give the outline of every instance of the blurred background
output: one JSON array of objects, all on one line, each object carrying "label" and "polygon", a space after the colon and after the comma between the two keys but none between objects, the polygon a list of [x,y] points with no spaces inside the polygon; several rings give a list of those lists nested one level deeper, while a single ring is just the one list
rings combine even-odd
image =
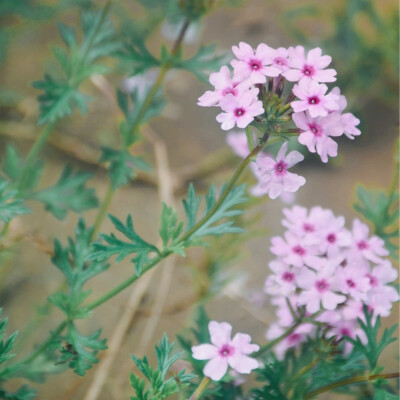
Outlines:
[{"label": "blurred background", "polygon": [[[297,169],[308,181],[297,193],[296,203],[308,207],[319,205],[345,217],[348,229],[356,215],[351,206],[355,201],[355,184],[384,189],[389,187],[396,167],[394,162],[398,125],[398,2],[393,0],[339,0],[333,1],[249,0],[231,2],[215,9],[188,32],[188,39],[184,46],[184,55],[194,54],[200,44],[217,44],[217,49],[231,57],[230,47],[244,41],[256,47],[261,41],[272,47],[303,45],[307,47],[321,46],[324,53],[331,55],[338,74],[337,84],[348,99],[348,109],[361,119],[362,135],[354,140],[339,139],[339,156],[326,165],[311,156]],[[157,268],[145,288],[131,287],[98,309],[90,320],[82,322],[82,329],[103,327],[103,337],[110,338],[134,290],[143,292],[129,322],[129,329],[104,380],[99,400],[126,399],[132,394],[129,384],[129,372],[134,369],[129,354],[152,354],[154,344],[166,331],[171,338],[191,325],[196,304],[202,301],[212,319],[229,321],[237,332],[250,332],[255,342],[263,343],[266,328],[274,318],[274,310],[262,291],[270,260],[269,237],[284,232],[281,225],[283,202],[269,200],[251,202],[247,218],[243,223],[250,232],[239,240],[233,237],[213,241],[209,249],[194,249],[186,259],[176,258],[168,276]],[[77,25],[82,10],[94,6],[90,1],[76,0],[47,1],[1,0],[0,5],[0,136],[2,152],[7,143],[12,143],[25,154],[40,130],[36,124],[38,111],[36,97],[39,93],[30,84],[55,66],[50,45],[61,43],[56,26],[57,21]],[[150,121],[150,129],[166,147],[178,209],[188,181],[193,180],[199,190],[206,189],[210,183],[220,184],[228,178],[239,161],[225,144],[225,135],[215,120],[216,110],[197,107],[197,98],[210,86],[200,82],[190,73],[180,70],[169,72],[166,82],[167,106],[161,116]],[[78,217],[70,213],[65,220],[59,221],[32,202],[33,213],[13,221],[11,234],[22,239],[0,254],[0,303],[9,319],[9,330],[22,330],[37,316],[37,306],[44,304],[47,296],[59,287],[62,277],[50,261],[49,250],[55,237],[64,242],[72,234]],[[106,171],[97,163],[101,146],[114,144],[119,140],[116,133],[117,117],[104,82],[92,81],[83,86],[83,91],[92,98],[88,115],[82,116],[77,112],[58,123],[53,138],[41,155],[46,161],[43,187],[54,183],[67,163],[95,174],[89,185],[95,188],[100,199],[104,197],[107,185]],[[145,38],[150,49],[157,53],[161,44],[171,47],[179,24],[171,14],[167,16],[150,1],[121,0],[113,2],[111,14],[114,23],[124,31]],[[129,212],[142,237],[152,242],[157,236],[160,203],[159,192],[153,175],[149,174],[118,190],[109,209],[111,213],[122,220]],[[84,399],[96,372],[96,367],[81,379],[70,371],[50,377],[40,388],[40,399]],[[113,266],[93,281],[92,289],[98,294],[110,289],[132,273],[132,265],[127,261]],[[40,326],[24,344],[20,352],[25,353],[51,330],[62,316],[53,309],[50,315],[40,317]],[[128,71],[118,66],[107,78],[113,87],[127,86]],[[388,371],[397,369],[396,342],[385,356],[384,364]],[[140,143],[138,147],[154,165],[154,150],[150,143]],[[391,317],[384,320],[384,325],[390,325],[398,319],[397,305]],[[111,232],[112,225],[106,219],[100,231]],[[85,214],[88,221],[93,222],[94,210]],[[337,399],[340,395],[328,394],[325,399]],[[253,182],[249,174],[246,179]]]}]

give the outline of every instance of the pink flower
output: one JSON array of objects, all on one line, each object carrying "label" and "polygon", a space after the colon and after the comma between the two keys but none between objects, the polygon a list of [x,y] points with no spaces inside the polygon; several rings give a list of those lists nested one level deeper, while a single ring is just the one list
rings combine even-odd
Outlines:
[{"label": "pink flower", "polygon": [[296,205],[289,209],[283,209],[283,212],[286,218],[282,221],[282,225],[286,227],[290,232],[300,237],[317,237],[313,244],[318,243],[318,241],[320,230],[325,227],[327,222],[334,214],[329,210],[323,209],[320,207],[313,207],[309,212],[306,208]]},{"label": "pink flower", "polygon": [[293,101],[291,105],[295,113],[296,112],[308,111],[312,118],[327,116],[330,111],[334,111],[339,108],[338,101],[338,96],[333,93],[326,94],[328,87],[324,84],[319,84],[315,81],[311,80],[302,80],[293,87],[293,92],[300,100]]},{"label": "pink flower", "polygon": [[253,186],[251,193],[255,196],[261,196],[267,193],[271,199],[275,199],[283,192],[296,192],[300,186],[304,185],[306,181],[304,177],[298,175],[287,171],[291,167],[304,159],[300,152],[294,151],[291,152],[286,155],[288,144],[284,143],[277,155],[276,160],[264,153],[259,154],[256,161],[256,165],[253,170],[259,182],[254,188]]},{"label": "pink flower", "polygon": [[254,119],[254,117],[264,113],[263,103],[257,99],[258,89],[255,88],[244,92],[238,97],[236,97],[232,94],[227,94],[220,102],[220,107],[224,112],[217,115],[216,120],[221,123],[221,128],[224,130],[228,130],[232,128],[236,125],[240,128],[244,128],[250,124]]},{"label": "pink flower", "polygon": [[[246,158],[248,156],[249,152],[248,144],[246,134],[243,132],[229,132],[226,136],[226,141],[230,147],[231,147],[235,154],[242,158]],[[254,134],[253,137],[254,139]]]},{"label": "pink flower", "polygon": [[285,232],[284,239],[280,236],[272,237],[270,251],[282,259],[287,264],[296,267],[301,267],[305,265],[315,269],[319,269],[323,260],[318,256],[320,253],[317,246],[315,245],[316,241],[313,241],[314,245],[310,245],[310,241],[305,238],[299,238],[289,232]]},{"label": "pink flower", "polygon": [[228,94],[231,94],[236,97],[243,91],[238,86],[238,82],[234,82],[231,77],[231,72],[227,66],[222,66],[219,72],[213,73],[210,76],[209,80],[211,84],[215,87],[215,91],[206,91],[198,100],[198,105],[206,107],[213,106],[217,106],[222,99]]},{"label": "pink flower", "polygon": [[271,295],[275,295],[288,296],[295,292],[297,287],[296,282],[296,275],[298,271],[283,262],[278,260],[273,260],[269,265],[270,269],[275,273],[269,276],[266,281],[264,286],[265,292]]},{"label": "pink flower", "polygon": [[389,251],[385,248],[384,241],[380,238],[376,236],[369,237],[369,230],[368,226],[356,218],[353,222],[352,235],[353,233],[352,241],[349,252],[349,258],[352,259],[359,260],[363,258],[374,262],[379,263],[382,261],[382,257],[389,255]]},{"label": "pink flower", "polygon": [[338,100],[339,108],[337,111],[340,115],[340,119],[343,129],[344,133],[349,139],[353,140],[354,136],[358,136],[362,133],[357,127],[361,121],[351,113],[341,114],[347,106],[347,101],[344,95],[340,95],[340,88],[336,87],[332,89],[331,93],[339,96],[339,102]]},{"label": "pink flower", "polygon": [[306,306],[306,310],[310,313],[314,313],[320,310],[321,306],[327,310],[334,310],[337,306],[337,305],[346,301],[346,297],[344,295],[335,293],[333,284],[335,277],[336,266],[334,262],[327,262],[326,265],[317,272],[311,270],[307,268],[303,268],[297,279],[298,286],[303,290],[300,294],[298,300],[299,304]]},{"label": "pink flower", "polygon": [[303,46],[298,46],[295,48],[289,48],[289,63],[290,69],[283,73],[284,77],[289,81],[312,80],[319,82],[332,82],[336,80],[336,71],[333,69],[325,69],[331,62],[331,57],[326,55],[323,56],[321,48],[315,48],[309,51],[305,57],[305,50]]},{"label": "pink flower", "polygon": [[312,118],[308,112],[304,113],[294,113],[292,118],[296,126],[300,129],[301,133],[298,138],[299,143],[307,146],[308,150],[313,153],[317,152],[320,156],[323,162],[328,162],[328,156],[334,157],[337,156],[337,151],[338,145],[329,136],[339,136],[343,134],[343,127],[341,123],[340,115],[337,113],[333,113],[323,117]]},{"label": "pink flower", "polygon": [[[285,354],[288,349],[298,347],[302,343],[306,341],[308,336],[309,336],[315,331],[315,327],[311,324],[302,324],[298,327],[287,337],[276,345],[274,351],[279,361],[283,359]],[[287,329],[282,327],[277,324],[273,324],[267,331],[266,338],[269,340],[273,340],[282,335]]]},{"label": "pink flower", "polygon": [[288,49],[281,47],[277,49],[270,48],[269,54],[270,58],[272,61],[271,65],[281,71],[281,73],[286,71],[289,70]]},{"label": "pink flower", "polygon": [[193,358],[200,360],[210,360],[205,366],[203,371],[204,375],[215,381],[221,380],[228,370],[228,366],[240,373],[248,374],[254,369],[258,368],[258,362],[254,359],[246,356],[258,350],[259,346],[255,344],[251,344],[251,339],[249,335],[241,333],[237,333],[232,340],[231,337],[232,326],[225,322],[219,323],[215,321],[210,321],[208,326],[212,344],[203,344],[192,347]]},{"label": "pink flower", "polygon": [[259,44],[255,52],[251,46],[244,42],[240,42],[238,47],[233,45],[232,50],[238,60],[232,60],[231,64],[234,69],[234,76],[242,82],[248,80],[250,84],[262,83],[266,83],[266,76],[275,77],[279,75],[280,71],[278,68],[271,66],[272,62],[271,55],[271,48],[263,43]]},{"label": "pink flower", "polygon": [[362,274],[362,268],[360,268],[360,265],[355,264],[350,266],[346,264],[346,267],[337,269],[336,277],[336,281],[334,286],[337,291],[350,296],[354,299],[358,301],[365,301],[367,298],[367,293],[369,289],[369,279]]}]

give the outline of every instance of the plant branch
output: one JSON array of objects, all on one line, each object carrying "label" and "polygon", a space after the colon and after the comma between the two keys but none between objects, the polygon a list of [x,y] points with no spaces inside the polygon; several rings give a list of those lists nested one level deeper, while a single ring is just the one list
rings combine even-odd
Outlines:
[{"label": "plant branch", "polygon": [[304,399],[307,400],[312,398],[322,393],[344,386],[351,384],[358,383],[373,381],[377,379],[387,379],[400,378],[400,372],[394,372],[396,373],[381,374],[362,376],[358,376],[336,382],[316,390],[306,395]]},{"label": "plant branch", "polygon": [[210,378],[206,377],[204,377],[195,391],[192,395],[189,400],[198,400],[200,396],[206,388],[210,382]]}]

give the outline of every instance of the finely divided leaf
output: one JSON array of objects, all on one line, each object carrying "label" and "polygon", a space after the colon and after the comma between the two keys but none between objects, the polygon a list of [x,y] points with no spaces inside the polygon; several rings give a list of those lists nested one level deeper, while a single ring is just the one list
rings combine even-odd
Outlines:
[{"label": "finely divided leaf", "polygon": [[126,150],[114,150],[103,146],[100,161],[108,163],[109,176],[114,190],[126,184],[136,176],[136,169],[149,170],[150,166],[145,162],[143,158],[134,156]]},{"label": "finely divided leaf", "polygon": [[71,167],[67,166],[64,170],[59,180],[54,186],[37,192],[32,194],[31,198],[35,199],[44,203],[46,210],[52,212],[55,217],[63,220],[69,211],[73,211],[78,213],[98,206],[98,201],[94,189],[89,189],[85,187],[86,183],[93,175],[89,173],[73,172]]},{"label": "finely divided leaf", "polygon": [[23,200],[17,198],[18,192],[12,188],[9,182],[0,180],[0,220],[6,223],[15,217],[19,215],[26,214],[32,211],[23,204]]},{"label": "finely divided leaf", "polygon": [[[136,376],[132,372],[131,377],[131,385],[135,391],[136,396],[131,396],[131,400],[163,400],[174,394],[180,393],[182,396],[182,391],[188,384],[196,376],[192,374],[186,374],[183,369],[167,380],[166,377],[169,370],[176,361],[180,358],[180,354],[170,355],[173,347],[173,343],[169,343],[165,333],[162,339],[155,347],[157,361],[157,368],[151,367],[146,357],[140,359],[132,355],[132,358],[137,367],[146,379],[142,379]],[[148,382],[146,386],[146,381]]]},{"label": "finely divided leaf", "polygon": [[106,339],[99,339],[101,331],[99,330],[88,336],[85,336],[80,333],[72,321],[67,326],[67,334],[63,337],[60,346],[61,357],[58,362],[59,364],[66,363],[79,376],[84,376],[87,370],[91,368],[98,360],[96,356],[99,351],[107,349],[106,343]]},{"label": "finely divided leaf", "polygon": [[[247,199],[245,195],[245,185],[240,185],[231,189],[229,193],[222,203],[201,227],[200,227],[191,235],[189,240],[191,240],[209,235],[219,236],[226,233],[237,233],[242,231],[242,229],[234,226],[234,221],[223,221],[226,219],[230,219],[243,213],[243,210],[237,209],[236,206],[244,204]],[[189,189],[188,197],[183,202],[187,218],[186,231],[187,232],[203,219],[213,208],[217,201],[215,187],[211,186],[208,193],[205,198],[205,209],[201,218],[197,220],[197,216],[200,203],[200,198],[196,196],[194,189],[191,185]],[[221,195],[225,192],[226,186],[222,186]]]},{"label": "finely divided leaf", "polygon": [[148,255],[152,253],[159,253],[157,247],[147,242],[137,235],[134,229],[131,216],[128,214],[125,224],[110,214],[109,216],[115,228],[126,237],[129,241],[127,242],[120,240],[112,233],[109,235],[101,234],[101,237],[105,243],[93,243],[95,253],[90,256],[89,258],[103,260],[107,259],[113,255],[117,255],[117,262],[121,261],[130,254],[137,254],[131,260],[135,265],[135,270],[138,276],[140,275],[144,264],[149,260]]},{"label": "finely divided leaf", "polygon": [[118,50],[119,44],[114,41],[114,32],[110,22],[106,18],[107,9],[105,7],[102,11],[94,12],[86,12],[82,14],[81,22],[82,30],[82,40],[79,42],[74,28],[68,27],[62,24],[58,25],[59,32],[67,48],[66,50],[60,47],[54,47],[53,52],[63,72],[63,78],[56,78],[52,75],[46,73],[43,81],[34,82],[32,86],[44,92],[38,98],[40,105],[39,125],[48,122],[54,122],[63,117],[72,113],[74,107],[77,107],[83,115],[87,109],[87,97],[78,91],[80,84],[93,75],[106,73],[109,69],[96,63],[99,58],[111,55]]}]

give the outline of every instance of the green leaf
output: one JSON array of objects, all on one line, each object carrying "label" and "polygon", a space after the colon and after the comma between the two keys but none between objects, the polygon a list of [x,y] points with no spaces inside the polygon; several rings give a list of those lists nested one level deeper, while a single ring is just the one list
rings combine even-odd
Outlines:
[{"label": "green leaf", "polygon": [[35,398],[37,393],[34,389],[32,389],[25,385],[23,385],[15,392],[6,392],[5,390],[1,389],[0,390],[0,397],[1,399],[10,400],[31,400]]},{"label": "green leaf", "polygon": [[[237,209],[237,205],[243,205],[247,200],[245,193],[245,185],[239,185],[231,190],[220,206],[206,222],[198,229],[191,236],[189,240],[193,241],[209,235],[218,236],[228,233],[235,233],[242,232],[242,228],[235,227],[232,218],[243,213],[243,210]],[[201,202],[201,198],[197,196],[192,185],[189,189],[187,198],[183,200],[183,203],[187,219],[185,233],[194,227],[194,225],[207,215],[217,202],[214,185],[210,187],[209,191],[205,197],[205,209],[201,218],[197,221],[197,216],[199,208]],[[222,186],[221,195],[225,192],[226,186]],[[232,220],[223,222],[226,219]]]},{"label": "green leaf", "polygon": [[165,100],[163,97],[161,87],[151,99],[150,103],[147,105],[147,97],[151,88],[149,84],[147,87],[142,91],[135,89],[128,95],[118,90],[117,95],[118,103],[125,117],[125,121],[120,124],[119,129],[122,136],[125,147],[128,147],[139,139],[139,135],[138,134],[140,126],[147,122],[150,119],[161,114],[161,112],[165,105]]},{"label": "green leaf", "polygon": [[181,255],[185,255],[183,243],[179,243],[179,237],[183,229],[183,222],[178,222],[177,212],[170,207],[169,207],[163,202],[162,207],[161,224],[159,232],[161,238],[163,242],[164,249],[167,249]]},{"label": "green leaf", "polygon": [[90,255],[91,259],[105,260],[114,255],[117,255],[116,261],[119,262],[129,255],[137,253],[131,260],[135,265],[135,270],[137,275],[140,276],[144,264],[149,261],[148,255],[152,253],[159,253],[157,247],[147,242],[137,235],[134,229],[131,216],[128,214],[125,225],[115,217],[111,215],[108,215],[115,228],[127,238],[130,242],[126,242],[119,239],[112,233],[109,235],[101,234],[100,236],[106,244],[98,243],[94,243],[95,254]]},{"label": "green leaf", "polygon": [[54,240],[54,255],[51,262],[64,274],[68,287],[68,293],[56,293],[49,297],[49,300],[63,311],[69,319],[83,318],[87,317],[87,313],[83,314],[79,307],[89,294],[90,292],[83,290],[84,284],[90,279],[106,270],[110,266],[100,260],[88,260],[93,251],[91,244],[91,240],[93,233],[93,228],[87,228],[83,219],[80,217],[75,232],[75,239],[69,238],[67,246],[64,249],[58,240]]},{"label": "green leaf", "polygon": [[225,62],[227,58],[223,55],[215,55],[216,44],[207,46],[201,46],[198,51],[194,56],[190,58],[185,60],[181,58],[180,54],[175,58],[173,59],[173,63],[174,67],[187,70],[193,73],[199,80],[204,82],[208,82],[210,72],[217,71]]},{"label": "green leaf", "polygon": [[89,173],[73,172],[71,167],[67,166],[63,171],[61,177],[55,185],[49,188],[36,192],[31,195],[31,198],[43,202],[46,209],[51,212],[59,219],[64,219],[68,212],[69,211],[73,211],[78,213],[98,206],[98,201],[95,195],[95,190],[86,188],[86,183],[93,175]]},{"label": "green leaf", "polygon": [[374,395],[373,400],[398,400],[399,398],[399,396],[388,392],[385,390],[381,388],[375,388],[375,392]]},{"label": "green leaf", "polygon": [[61,356],[58,364],[66,363],[78,376],[84,376],[87,370],[89,369],[98,362],[97,353],[101,350],[107,349],[106,343],[106,339],[99,339],[102,331],[99,330],[88,336],[85,336],[80,333],[72,321],[67,326],[67,334],[61,338],[62,340],[59,349],[61,353]]},{"label": "green leaf", "polygon": [[32,211],[24,205],[22,199],[17,198],[18,192],[12,188],[9,182],[0,180],[0,220],[6,223],[15,217],[19,215],[27,214]]},{"label": "green leaf", "polygon": [[372,190],[368,190],[359,185],[356,189],[357,201],[353,206],[355,210],[361,214],[364,218],[372,223],[374,227],[375,233],[385,241],[385,244],[393,258],[397,258],[398,246],[391,239],[399,237],[399,228],[398,221],[399,213],[397,205],[398,205],[399,195],[398,193],[392,193],[388,195],[383,191]]},{"label": "green leaf", "polygon": [[160,65],[160,61],[155,58],[148,50],[143,40],[138,40],[135,38],[130,38],[130,41],[124,45],[123,49],[116,54],[122,62],[123,67],[129,72],[130,76],[141,74],[147,70],[151,68],[157,67]]},{"label": "green leaf", "polygon": [[83,115],[87,109],[87,97],[79,92],[78,88],[85,80],[96,74],[105,74],[109,69],[96,63],[99,58],[112,55],[119,49],[119,44],[114,41],[114,30],[106,15],[108,9],[106,6],[102,11],[94,12],[83,12],[81,19],[82,39],[79,44],[75,29],[58,23],[59,33],[67,48],[54,47],[53,51],[63,73],[63,77],[57,78],[50,74],[45,74],[44,80],[33,83],[34,88],[44,91],[38,98],[40,106],[39,124],[54,122],[63,117],[71,114],[75,106]]},{"label": "green leaf", "polygon": [[[24,160],[20,156],[15,148],[11,145],[7,145],[6,150],[5,156],[2,169],[5,174],[10,181],[15,184],[19,181],[20,177],[25,165]],[[31,191],[38,183],[43,169],[43,165],[42,161],[37,161],[27,173],[29,174],[27,177],[24,187],[21,190],[20,196],[24,196],[25,192]]]},{"label": "green leaf", "polygon": [[104,162],[109,163],[108,168],[113,189],[116,190],[117,188],[126,184],[130,181],[135,178],[136,174],[135,169],[148,170],[150,169],[150,167],[143,158],[134,156],[126,150],[114,150],[110,148],[103,147],[100,162]]},{"label": "green leaf", "polygon": [[364,310],[365,322],[360,319],[358,319],[360,327],[364,331],[367,338],[367,343],[363,343],[358,336],[354,339],[347,336],[343,337],[353,345],[353,352],[358,352],[364,355],[368,361],[372,371],[376,368],[379,357],[382,352],[388,345],[397,340],[397,338],[393,336],[397,328],[397,324],[393,325],[390,329],[385,329],[380,339],[378,337],[381,325],[380,316],[374,317],[372,312],[368,312],[367,306],[364,306]]},{"label": "green leaf", "polygon": [[[197,376],[190,374],[186,374],[184,369],[175,374],[172,378],[166,379],[169,370],[176,361],[180,358],[181,354],[178,353],[173,355],[171,353],[174,344],[169,342],[165,333],[163,338],[155,347],[155,351],[157,359],[157,368],[151,367],[146,357],[140,359],[132,355],[132,358],[139,371],[144,375],[145,379],[140,378],[131,373],[131,385],[135,392],[136,396],[131,396],[131,400],[162,400],[178,393],[182,394],[182,389],[188,386],[189,382]],[[148,383],[146,386],[146,380]]]},{"label": "green leaf", "polygon": [[[13,333],[6,339],[6,335],[5,333],[8,323],[8,319],[6,318],[1,320],[0,321],[0,364],[1,364],[14,357],[16,355],[9,352],[13,349],[13,347],[18,334],[18,332],[17,331]],[[0,316],[2,312],[2,311],[1,307],[0,310]]]}]

